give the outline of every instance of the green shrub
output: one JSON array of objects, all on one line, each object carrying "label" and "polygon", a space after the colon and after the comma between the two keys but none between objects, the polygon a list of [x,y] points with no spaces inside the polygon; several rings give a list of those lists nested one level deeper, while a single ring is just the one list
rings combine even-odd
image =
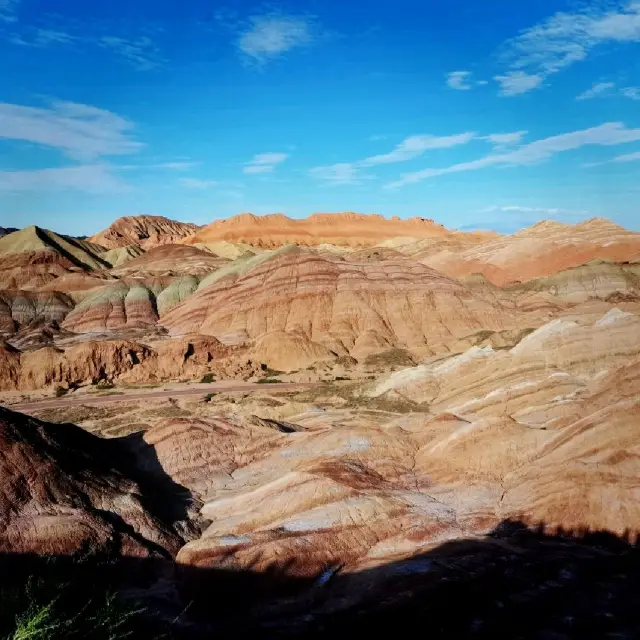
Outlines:
[{"label": "green shrub", "polygon": [[143,610],[134,608],[126,604],[112,591],[84,580],[80,583],[58,581],[56,576],[32,576],[24,581],[4,577],[0,592],[2,607],[0,613],[0,637],[4,640],[53,640],[65,638],[94,638],[98,640],[119,640],[132,637],[135,632],[146,626],[141,617]]},{"label": "green shrub", "polygon": [[55,397],[59,398],[60,397],[67,395],[70,391],[66,388],[61,386],[57,386],[55,390]]},{"label": "green shrub", "polygon": [[97,383],[96,388],[100,390],[106,390],[113,389],[115,385],[114,384],[110,382],[105,380],[102,380]]},{"label": "green shrub", "polygon": [[215,382],[215,374],[213,373],[207,373],[202,377],[201,382],[202,383],[210,384],[211,383]]},{"label": "green shrub", "polygon": [[209,393],[204,397],[204,401],[208,403],[209,402],[218,394],[215,393]]},{"label": "green shrub", "polygon": [[352,379],[350,377],[342,376],[336,376],[335,379],[335,381],[348,381]]},{"label": "green shrub", "polygon": [[259,384],[270,384],[281,383],[282,381],[277,378],[263,378],[259,380],[256,382]]}]

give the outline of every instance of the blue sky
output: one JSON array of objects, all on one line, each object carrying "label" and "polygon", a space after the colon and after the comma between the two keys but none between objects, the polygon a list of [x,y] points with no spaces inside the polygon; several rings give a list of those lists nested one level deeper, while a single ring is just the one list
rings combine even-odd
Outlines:
[{"label": "blue sky", "polygon": [[152,213],[202,224],[244,211],[258,213],[283,212],[295,218],[314,212],[353,211],[433,218],[452,228],[489,228],[508,233],[545,217],[570,222],[601,215],[640,231],[640,0],[576,3],[546,0],[535,2],[456,0],[371,0],[368,4],[329,0],[301,0],[279,3],[144,0],[97,3],[80,0],[0,0],[0,226],[42,225],[64,233],[90,234],[122,215]]}]

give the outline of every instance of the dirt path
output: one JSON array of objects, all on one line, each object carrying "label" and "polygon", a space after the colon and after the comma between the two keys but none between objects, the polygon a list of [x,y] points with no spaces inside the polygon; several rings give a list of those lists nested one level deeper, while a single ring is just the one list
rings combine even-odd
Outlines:
[{"label": "dirt path", "polygon": [[116,403],[126,403],[187,397],[200,396],[215,392],[234,393],[281,391],[291,392],[299,390],[312,385],[300,383],[260,384],[244,382],[219,382],[208,384],[198,384],[183,388],[168,388],[160,390],[135,391],[116,393],[112,395],[88,394],[58,398],[48,398],[36,401],[14,404],[7,406],[12,410],[26,413],[37,410],[61,408],[81,405],[88,406],[98,406]]}]

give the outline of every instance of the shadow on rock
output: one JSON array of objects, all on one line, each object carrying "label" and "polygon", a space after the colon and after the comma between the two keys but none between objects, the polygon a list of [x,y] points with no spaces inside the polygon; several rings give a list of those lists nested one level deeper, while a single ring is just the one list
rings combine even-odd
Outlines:
[{"label": "shadow on rock", "polygon": [[312,579],[289,578],[285,564],[263,573],[219,568],[195,568],[156,558],[78,561],[70,557],[48,557],[5,554],[0,559],[3,604],[0,637],[12,637],[17,618],[35,604],[53,602],[57,616],[73,620],[60,633],[45,637],[102,637],[82,627],[84,612],[95,621],[95,605],[108,600],[108,594],[119,594],[127,636],[114,634],[103,637],[167,638],[283,637],[318,638],[389,634],[416,634],[430,638],[636,638],[640,636],[640,550],[629,536],[618,537],[607,532],[572,531],[544,532],[544,527],[530,528],[517,521],[505,521],[487,536],[447,542],[423,554],[353,574],[334,566]]}]

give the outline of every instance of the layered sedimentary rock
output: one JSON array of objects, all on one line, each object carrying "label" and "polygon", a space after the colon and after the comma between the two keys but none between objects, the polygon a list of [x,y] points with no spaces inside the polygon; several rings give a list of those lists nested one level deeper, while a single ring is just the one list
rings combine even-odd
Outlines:
[{"label": "layered sedimentary rock", "polygon": [[62,348],[50,344],[39,349],[37,340],[23,346],[29,350],[21,351],[6,343],[0,343],[0,390],[28,390],[59,386],[70,387],[116,381],[135,383],[182,379],[199,379],[208,372],[215,372],[230,377],[250,377],[261,372],[259,362],[252,368],[243,367],[248,358],[237,360],[237,350],[226,347],[213,337],[193,335],[178,339],[156,341],[151,346],[127,340],[88,340]]},{"label": "layered sedimentary rock", "polygon": [[247,353],[247,357],[262,363],[275,370],[289,371],[303,369],[317,362],[331,362],[336,360],[337,356],[326,347],[320,344],[311,341],[301,332],[274,331],[260,336],[254,345]]},{"label": "layered sedimentary rock", "polygon": [[69,275],[84,274],[91,272],[99,272],[110,267],[109,263],[102,257],[103,248],[82,240],[60,235],[50,231],[31,226],[0,238],[0,281],[3,289],[39,291],[51,285],[53,290],[65,292],[65,288],[55,289],[56,281]]},{"label": "layered sedimentary rock", "polygon": [[20,359],[20,375],[18,389],[39,389],[54,385],[69,385],[89,384],[101,381],[110,381],[129,371],[152,355],[152,350],[147,346],[128,341],[116,340],[105,340],[101,341],[85,341],[63,349],[50,346],[42,349],[22,353]]},{"label": "layered sedimentary rock", "polygon": [[190,246],[171,244],[167,244],[150,249],[145,253],[125,263],[112,271],[112,274],[121,277],[133,276],[138,277],[147,277],[151,275],[196,275],[201,276],[215,270],[228,263],[227,259],[219,257],[211,252]]},{"label": "layered sedimentary rock", "polygon": [[121,379],[131,382],[144,382],[177,379],[198,380],[207,373],[225,366],[224,359],[234,352],[213,337],[193,335],[175,339],[154,342],[150,352],[144,360],[123,375]]},{"label": "layered sedimentary rock", "polygon": [[26,325],[36,320],[48,322],[61,322],[74,306],[73,301],[63,293],[53,292],[40,292],[13,290],[0,291],[0,325],[6,333],[11,334],[21,325]]},{"label": "layered sedimentary rock", "polygon": [[120,267],[126,263],[140,256],[145,252],[139,245],[134,244],[121,247],[114,248],[104,252],[101,256],[114,268]]},{"label": "layered sedimentary rock", "polygon": [[108,228],[96,234],[90,238],[91,242],[98,244],[109,249],[114,249],[131,245],[138,245],[146,249],[165,244],[171,244],[196,232],[198,228],[195,224],[178,222],[161,216],[145,215],[138,216],[126,216],[118,219]]},{"label": "layered sedimentary rock", "polygon": [[640,259],[640,234],[628,231],[606,219],[593,219],[576,225],[568,225],[550,221],[542,222],[515,234],[486,242],[467,250],[444,253],[422,259],[425,263],[445,273],[456,277],[477,273],[482,274],[498,286],[516,282],[524,282],[549,275],[587,263],[595,259],[615,261],[630,261]]},{"label": "layered sedimentary rock", "polygon": [[191,275],[176,278],[173,282],[159,293],[157,297],[156,302],[158,313],[161,318],[173,308],[177,306],[197,290],[200,282],[198,277]]},{"label": "layered sedimentary rock", "polygon": [[403,220],[396,217],[388,219],[376,214],[339,213],[333,214],[315,214],[303,219],[292,219],[280,214],[257,216],[247,213],[224,220],[217,221],[201,229],[184,241],[189,244],[207,244],[219,241],[239,242],[262,248],[277,248],[287,244],[305,245],[310,246],[324,244],[358,247],[372,246],[381,241],[399,236],[411,236],[417,239],[428,237],[443,237],[450,233],[447,229],[430,219],[414,218]]},{"label": "layered sedimentary rock", "polygon": [[177,495],[172,495],[170,481],[154,485],[152,475],[147,478],[136,469],[136,462],[126,441],[102,440],[73,425],[50,425],[0,407],[0,551],[4,553],[54,555],[81,554],[85,557],[95,554],[110,556],[167,556],[175,553],[184,542],[184,535],[191,531],[182,513],[182,523],[166,506],[166,499],[177,499]]},{"label": "layered sedimentary rock", "polygon": [[122,282],[118,282],[102,288],[88,296],[78,304],[66,318],[63,324],[64,328],[79,333],[114,330],[126,327],[152,326],[156,323],[158,316],[153,292],[141,285],[129,286]]},{"label": "layered sedimentary rock", "polygon": [[502,329],[514,321],[499,305],[490,304],[460,284],[423,265],[406,260],[356,263],[322,257],[316,253],[295,247],[288,247],[266,257],[256,255],[254,267],[240,270],[213,273],[214,282],[201,283],[198,292],[170,311],[162,321],[174,334],[199,333],[215,336],[224,343],[236,336],[246,336],[251,340],[273,331],[300,332],[308,339],[340,355],[351,351],[360,335],[366,332],[375,333],[385,345],[401,346],[421,354],[431,353],[453,336],[463,336],[481,328]]}]

